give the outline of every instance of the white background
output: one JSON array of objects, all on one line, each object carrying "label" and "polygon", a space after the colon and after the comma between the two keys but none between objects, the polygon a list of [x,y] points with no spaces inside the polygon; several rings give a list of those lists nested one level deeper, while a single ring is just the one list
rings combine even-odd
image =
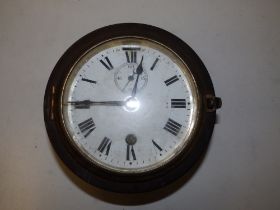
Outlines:
[{"label": "white background", "polygon": [[[128,0],[50,0],[19,0],[7,1],[1,0],[0,5],[0,152],[0,209],[105,209],[164,209],[228,209],[280,209],[280,99],[280,2],[276,0],[263,1],[259,0],[214,0],[210,1],[194,0],[140,0],[136,1]],[[177,35],[191,46],[203,60],[213,80],[217,95],[223,98],[223,108],[218,111],[219,117],[208,152],[199,168],[191,178],[185,177],[167,189],[146,194],[133,196],[108,193],[88,185],[72,174],[56,156],[48,140],[43,121],[43,99],[45,87],[49,76],[57,60],[72,43],[89,32],[103,26],[121,22],[141,22],[161,27]]]}]

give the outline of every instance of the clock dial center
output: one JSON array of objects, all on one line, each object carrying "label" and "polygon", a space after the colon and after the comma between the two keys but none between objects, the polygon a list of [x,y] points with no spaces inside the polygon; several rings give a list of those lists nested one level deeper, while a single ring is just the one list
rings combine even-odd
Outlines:
[{"label": "clock dial center", "polygon": [[123,107],[124,110],[128,112],[135,112],[139,110],[140,106],[141,105],[139,100],[135,97],[132,97],[130,96],[126,98],[125,101],[125,105]]}]

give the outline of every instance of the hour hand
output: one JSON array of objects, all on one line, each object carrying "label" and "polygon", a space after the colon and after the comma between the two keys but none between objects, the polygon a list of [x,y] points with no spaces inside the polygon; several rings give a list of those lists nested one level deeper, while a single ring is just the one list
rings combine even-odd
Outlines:
[{"label": "hour hand", "polygon": [[80,109],[86,109],[90,108],[90,106],[104,105],[105,106],[121,106],[125,105],[125,101],[94,101],[88,100],[85,100],[81,101],[68,101],[67,104],[74,105],[75,108]]},{"label": "hour hand", "polygon": [[139,77],[143,72],[143,68],[142,64],[143,60],[143,55],[140,63],[136,69],[136,72],[137,76],[136,81],[133,88],[131,95],[133,97],[135,97],[137,90],[137,88]]}]

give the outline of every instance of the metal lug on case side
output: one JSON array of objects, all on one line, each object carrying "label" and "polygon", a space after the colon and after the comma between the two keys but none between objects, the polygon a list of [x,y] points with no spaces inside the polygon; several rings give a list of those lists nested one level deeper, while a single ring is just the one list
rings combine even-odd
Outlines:
[{"label": "metal lug on case side", "polygon": [[222,102],[221,98],[211,95],[206,95],[205,98],[206,106],[207,112],[212,112],[217,111],[215,110],[221,108],[222,104]]}]

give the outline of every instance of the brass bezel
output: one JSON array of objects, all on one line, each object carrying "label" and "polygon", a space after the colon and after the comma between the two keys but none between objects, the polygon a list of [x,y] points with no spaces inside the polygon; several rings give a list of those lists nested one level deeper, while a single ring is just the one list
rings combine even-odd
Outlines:
[{"label": "brass bezel", "polygon": [[[180,56],[171,49],[165,45],[154,40],[145,37],[137,36],[120,36],[110,39],[108,39],[98,44],[93,46],[83,53],[76,61],[70,69],[63,83],[59,103],[59,110],[62,126],[65,133],[66,133],[68,142],[85,158],[93,164],[111,172],[114,172],[120,174],[139,174],[156,170],[163,167],[172,161],[182,153],[182,152],[187,153],[191,147],[195,134],[198,129],[202,99],[201,95],[197,86],[197,84],[187,64],[183,60]],[[76,68],[79,63],[92,51],[97,48],[103,45],[105,46],[110,42],[123,40],[127,40],[124,42],[131,43],[132,39],[136,40],[140,40],[153,43],[162,47],[167,52],[175,57],[179,60],[181,64],[184,68],[180,68],[188,81],[191,80],[190,86],[192,90],[192,94],[195,94],[195,97],[193,96],[195,111],[196,116],[194,117],[190,126],[190,130],[184,139],[184,143],[182,147],[176,149],[173,154],[166,159],[162,160],[160,164],[155,164],[151,166],[137,169],[133,168],[129,169],[111,167],[106,165],[94,157],[89,155],[76,144],[68,130],[65,121],[63,111],[63,101],[64,95],[66,91],[66,85],[72,73]],[[106,49],[106,47],[100,49]],[[115,44],[111,46],[116,46]]]}]

